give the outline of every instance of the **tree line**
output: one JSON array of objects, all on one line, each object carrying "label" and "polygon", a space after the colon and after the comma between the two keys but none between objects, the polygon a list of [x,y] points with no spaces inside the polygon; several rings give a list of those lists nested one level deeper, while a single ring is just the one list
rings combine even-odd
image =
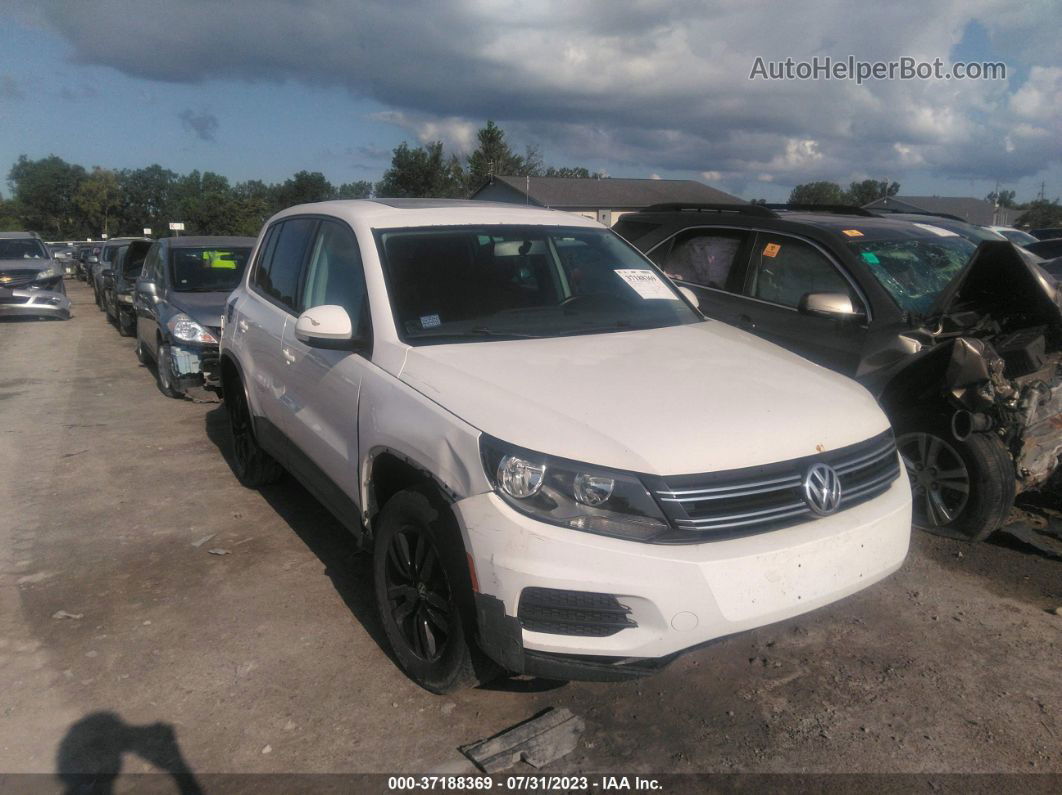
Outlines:
[{"label": "tree line", "polygon": [[[809,204],[844,205],[861,207],[877,199],[898,195],[900,183],[867,179],[860,182],[852,182],[847,190],[835,182],[821,181],[799,184],[790,192],[789,204]],[[1051,200],[1041,197],[1022,204],[1016,203],[1014,190],[991,191],[984,200],[1004,208],[1013,208],[1025,211],[1014,222],[1020,225],[1035,228],[1062,224],[1062,206],[1057,199]]]},{"label": "tree line", "polygon": [[268,184],[258,179],[232,183],[225,176],[209,171],[180,174],[156,164],[136,169],[85,168],[54,155],[35,160],[21,155],[8,174],[11,198],[0,198],[0,231],[29,229],[55,240],[138,234],[150,227],[155,235],[167,235],[169,222],[183,222],[187,234],[256,236],[263,222],[276,212],[296,204],[328,200],[379,197],[417,197],[462,198],[471,195],[493,175],[582,177],[601,177],[582,167],[545,167],[536,147],[528,146],[522,155],[513,151],[502,129],[489,120],[478,132],[476,149],[464,158],[445,151],[442,141],[412,148],[405,141],[393,150],[391,164],[378,182],[362,181],[334,185],[320,172],[299,171],[284,182]]}]

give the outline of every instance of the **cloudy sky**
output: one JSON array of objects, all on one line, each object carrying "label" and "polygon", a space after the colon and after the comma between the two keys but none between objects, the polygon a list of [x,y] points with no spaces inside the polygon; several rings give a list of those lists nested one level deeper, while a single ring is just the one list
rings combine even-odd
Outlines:
[{"label": "cloudy sky", "polygon": [[[906,193],[984,196],[997,182],[1030,199],[1046,180],[1048,197],[1062,195],[1062,4],[1056,0],[900,0],[862,4],[829,0],[786,3],[739,0],[544,1],[466,0],[447,2],[324,0],[5,0],[0,6],[0,172],[24,152],[34,158],[52,153],[87,166],[136,167],[158,162],[175,170],[215,170],[233,179],[280,180],[301,169],[322,171],[334,182],[379,178],[395,145],[441,139],[452,149],[468,151],[477,128],[489,117],[503,126],[518,149],[535,143],[549,165],[584,165],[616,176],[700,179],[748,198],[784,199],[794,184],[812,180],[895,179]],[[754,60],[826,58],[1001,61],[1008,67],[1006,80],[750,81]]]}]

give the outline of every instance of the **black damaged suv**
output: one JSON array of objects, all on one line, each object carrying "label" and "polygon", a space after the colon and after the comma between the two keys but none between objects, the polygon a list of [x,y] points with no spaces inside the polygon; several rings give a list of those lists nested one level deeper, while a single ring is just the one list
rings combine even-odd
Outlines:
[{"label": "black damaged suv", "polygon": [[1004,241],[973,243],[938,225],[878,217],[857,208],[806,206],[670,205],[623,215],[614,228],[698,298],[702,313],[777,343],[817,363],[856,378],[878,398],[897,431],[899,448],[915,492],[915,522],[926,529],[973,540],[984,538],[1007,521],[1018,493],[1059,490],[1062,447],[1062,312],[1054,280]]}]

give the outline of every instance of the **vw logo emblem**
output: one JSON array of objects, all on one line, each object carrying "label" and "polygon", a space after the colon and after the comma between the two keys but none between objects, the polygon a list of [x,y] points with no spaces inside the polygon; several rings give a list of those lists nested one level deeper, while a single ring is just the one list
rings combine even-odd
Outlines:
[{"label": "vw logo emblem", "polygon": [[803,493],[804,499],[810,509],[816,514],[823,516],[834,513],[840,506],[842,493],[840,479],[835,470],[827,464],[817,462],[808,469],[803,482]]}]

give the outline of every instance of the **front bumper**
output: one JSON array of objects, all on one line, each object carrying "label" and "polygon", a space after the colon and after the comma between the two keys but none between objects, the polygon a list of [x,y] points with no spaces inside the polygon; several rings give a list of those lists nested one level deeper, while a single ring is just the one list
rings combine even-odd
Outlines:
[{"label": "front bumper", "polygon": [[[492,492],[458,501],[454,506],[474,566],[479,590],[476,598],[481,643],[485,652],[511,671],[574,678],[614,679],[645,674],[677,654],[715,639],[799,615],[859,591],[899,569],[906,555],[911,533],[911,491],[902,467],[900,477],[881,496],[831,516],[779,530],[725,540],[689,545],[654,545],[602,537],[541,523],[513,511]],[[603,637],[542,633],[522,628],[518,614],[521,592],[530,587],[615,595],[637,625]]]},{"label": "front bumper", "polygon": [[171,346],[171,368],[176,387],[190,397],[202,399],[211,399],[220,394],[220,361],[218,345],[191,346],[174,343]]},{"label": "front bumper", "polygon": [[34,289],[16,289],[12,290],[0,288],[0,317],[30,317],[51,318],[65,320],[70,318],[71,302],[63,292]]}]

